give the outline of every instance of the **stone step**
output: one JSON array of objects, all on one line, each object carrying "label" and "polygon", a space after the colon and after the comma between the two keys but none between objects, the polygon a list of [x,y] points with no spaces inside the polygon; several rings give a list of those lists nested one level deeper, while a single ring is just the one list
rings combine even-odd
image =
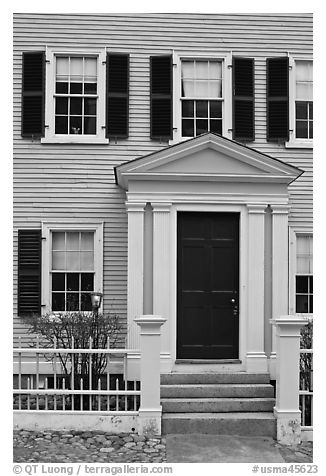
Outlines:
[{"label": "stone step", "polygon": [[220,398],[249,398],[251,397],[256,398],[261,397],[270,398],[274,398],[274,389],[272,385],[266,384],[207,384],[203,385],[195,384],[175,384],[171,385],[161,385],[161,398],[213,398],[211,397]]},{"label": "stone step", "polygon": [[275,404],[275,399],[271,398],[194,398],[190,399],[186,398],[163,398],[161,401],[163,412],[172,413],[188,413],[192,412],[208,413],[221,412],[219,413],[232,412],[272,412]]},{"label": "stone step", "polygon": [[164,413],[162,416],[162,434],[184,434],[195,433],[225,435],[252,436],[266,436],[275,438],[276,434],[276,422],[273,414],[264,412],[250,413]]},{"label": "stone step", "polygon": [[247,383],[268,384],[270,381],[270,377],[268,373],[262,374],[255,373],[237,372],[229,373],[231,372],[219,373],[215,372],[189,373],[182,373],[174,372],[176,373],[165,374],[161,374],[161,384],[165,385],[172,384],[223,384],[232,383],[236,384],[241,383]]}]

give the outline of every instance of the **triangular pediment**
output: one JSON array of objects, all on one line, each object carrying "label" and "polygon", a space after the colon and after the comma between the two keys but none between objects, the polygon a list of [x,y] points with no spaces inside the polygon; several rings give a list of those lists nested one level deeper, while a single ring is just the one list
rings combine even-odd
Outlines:
[{"label": "triangular pediment", "polygon": [[128,190],[128,184],[130,180],[171,180],[214,181],[259,182],[268,182],[289,183],[301,175],[302,171],[279,160],[233,141],[211,133],[200,136],[177,144],[148,155],[135,159],[116,167],[117,184]]}]

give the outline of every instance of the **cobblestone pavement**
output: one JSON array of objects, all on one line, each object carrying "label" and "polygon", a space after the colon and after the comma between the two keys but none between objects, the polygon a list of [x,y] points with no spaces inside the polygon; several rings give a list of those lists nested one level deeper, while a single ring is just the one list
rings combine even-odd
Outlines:
[{"label": "cobblestone pavement", "polygon": [[112,462],[121,463],[161,463],[166,461],[166,441],[164,437],[148,438],[134,434],[130,434],[110,435],[103,431],[74,431],[70,430],[64,431],[36,431],[14,430],[14,443],[13,458],[15,463],[26,462],[59,463],[108,463]]},{"label": "cobblestone pavement", "polygon": [[[149,438],[135,434],[126,434],[114,435],[101,431],[76,431],[72,430],[58,431],[36,431],[14,430],[14,443],[13,458],[15,463],[106,463],[163,463],[167,462],[166,447],[166,437]],[[275,441],[271,444],[277,448],[286,463],[311,463],[313,459],[313,449],[312,442],[303,442],[297,446],[282,446]]]}]

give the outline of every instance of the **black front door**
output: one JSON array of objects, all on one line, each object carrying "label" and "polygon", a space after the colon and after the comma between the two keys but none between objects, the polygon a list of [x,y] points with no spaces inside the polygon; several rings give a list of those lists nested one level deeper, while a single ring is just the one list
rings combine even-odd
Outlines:
[{"label": "black front door", "polygon": [[178,214],[177,284],[178,288],[177,295],[178,314],[177,319],[177,359],[238,359],[239,311],[239,213],[209,213],[183,212]]}]

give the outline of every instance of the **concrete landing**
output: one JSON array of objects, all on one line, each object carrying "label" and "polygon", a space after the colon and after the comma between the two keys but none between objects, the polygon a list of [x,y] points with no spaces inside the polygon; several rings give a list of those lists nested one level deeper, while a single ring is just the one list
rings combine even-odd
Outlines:
[{"label": "concrete landing", "polygon": [[267,437],[249,437],[227,436],[198,434],[180,435],[166,435],[166,450],[167,462],[172,463],[273,463],[282,463],[286,461],[275,444],[275,440]]}]

